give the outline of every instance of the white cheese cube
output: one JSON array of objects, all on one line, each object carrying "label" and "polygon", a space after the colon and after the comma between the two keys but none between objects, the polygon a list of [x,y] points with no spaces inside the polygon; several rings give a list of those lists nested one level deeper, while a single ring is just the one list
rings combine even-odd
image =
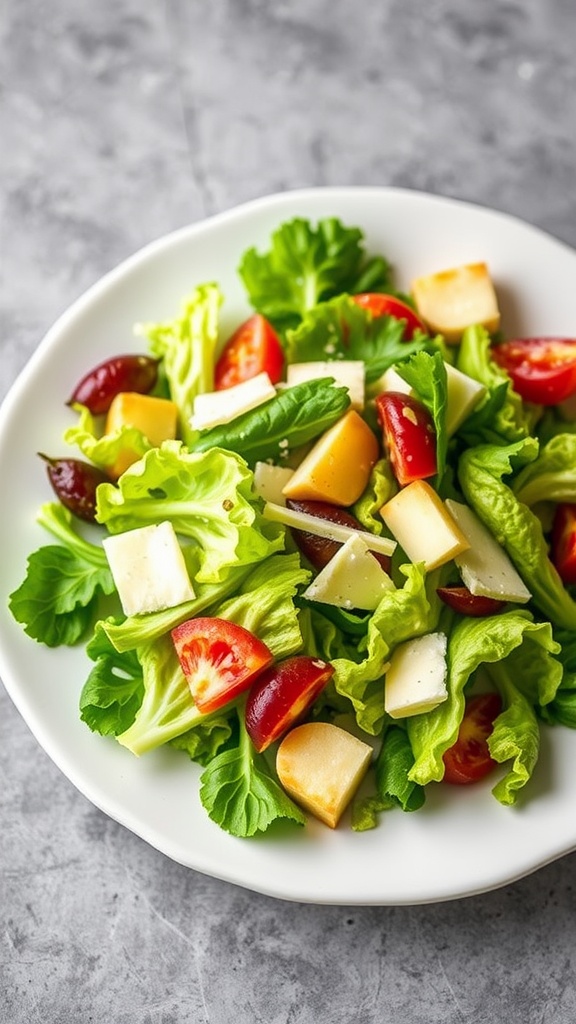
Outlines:
[{"label": "white cheese cube", "polygon": [[417,480],[403,488],[380,509],[380,514],[391,532],[412,562],[423,562],[427,571],[446,563],[468,547],[469,543],[463,533],[438,495],[426,481]]},{"label": "white cheese cube", "polygon": [[171,522],[163,522],[157,525],[151,525],[108,537],[102,542],[125,615],[143,614],[163,610],[193,599],[195,595],[186,567],[184,557]]},{"label": "white cheese cube", "polygon": [[395,588],[392,581],[365,544],[358,536],[351,536],[335,554],[308,587],[303,596],[308,599],[346,609],[374,610],[386,592]]},{"label": "white cheese cube", "polygon": [[344,360],[334,361],[315,361],[289,364],[287,368],[287,386],[293,386],[310,380],[333,376],[336,386],[344,386],[348,388],[352,408],[360,411],[364,408],[365,396],[365,365],[363,361]]},{"label": "white cheese cube", "polygon": [[248,412],[276,396],[276,390],[267,373],[263,372],[256,376],[224,390],[197,395],[194,400],[194,410],[189,422],[194,430],[203,430],[227,423],[244,413]]},{"label": "white cheese cube", "polygon": [[430,711],[447,699],[448,694],[446,685],[447,669],[446,655],[447,645],[447,636],[442,633],[431,633],[407,641],[397,646],[393,651],[385,678],[385,710],[393,719],[402,718]]},{"label": "white cheese cube", "polygon": [[519,603],[525,603],[530,599],[531,595],[518,573],[506,552],[471,508],[451,499],[446,499],[446,505],[454,519],[469,542],[469,548],[455,557],[455,562],[461,574],[464,583],[473,594]]},{"label": "white cheese cube", "polygon": [[263,462],[256,462],[254,469],[254,487],[257,494],[266,501],[282,506],[286,506],[286,499],[282,491],[295,471],[291,468],[278,466]]}]

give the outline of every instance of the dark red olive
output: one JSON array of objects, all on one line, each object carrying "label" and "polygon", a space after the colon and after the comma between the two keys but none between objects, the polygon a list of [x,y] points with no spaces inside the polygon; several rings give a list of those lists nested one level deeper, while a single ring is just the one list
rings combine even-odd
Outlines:
[{"label": "dark red olive", "polygon": [[438,587],[436,591],[441,600],[449,607],[461,614],[473,617],[482,617],[496,614],[505,607],[506,601],[485,596],[472,594],[467,587],[454,585],[443,587]]},{"label": "dark red olive", "polygon": [[[342,546],[340,542],[317,536],[306,531],[292,528],[291,532],[295,542],[301,552],[316,570],[320,570],[325,566]],[[364,529],[358,520],[347,510],[333,505],[327,502],[304,500],[287,499],[287,507],[355,530],[363,531]],[[390,572],[390,557],[383,554],[371,552],[385,571]]]},{"label": "dark red olive", "polygon": [[79,403],[87,407],[92,415],[106,414],[115,396],[122,392],[134,392],[147,395],[156,384],[158,376],[158,360],[145,355],[120,355],[105,361],[94,368],[81,379],[67,404]]},{"label": "dark red olive", "polygon": [[108,475],[96,467],[79,459],[68,458],[54,459],[39,452],[40,457],[46,462],[48,477],[55,493],[63,505],[75,515],[84,520],[91,522],[95,522],[96,500],[96,490],[99,484],[109,481]]}]

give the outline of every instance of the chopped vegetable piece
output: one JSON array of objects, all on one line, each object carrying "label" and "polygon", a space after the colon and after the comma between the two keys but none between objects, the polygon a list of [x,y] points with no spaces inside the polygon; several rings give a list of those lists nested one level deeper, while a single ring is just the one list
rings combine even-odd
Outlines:
[{"label": "chopped vegetable piece", "polygon": [[443,758],[445,769],[443,780],[448,783],[460,785],[473,783],[483,778],[496,767],[496,761],[491,757],[488,747],[488,738],[492,732],[495,720],[502,710],[502,702],[499,694],[490,692],[478,695],[468,700],[456,743],[444,753]]},{"label": "chopped vegetable piece", "polygon": [[220,618],[199,617],[185,622],[172,630],[172,637],[183,672],[187,680],[196,705],[201,712],[209,713],[223,706],[248,688],[257,675],[273,662],[273,655],[266,645],[242,626]]}]

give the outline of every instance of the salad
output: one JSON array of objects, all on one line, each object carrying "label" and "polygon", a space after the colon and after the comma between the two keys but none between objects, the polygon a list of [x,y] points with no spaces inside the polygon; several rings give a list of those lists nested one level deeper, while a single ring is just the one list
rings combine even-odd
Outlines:
[{"label": "salad", "polygon": [[576,428],[571,402],[576,392],[576,339],[503,337],[496,293],[485,264],[437,269],[413,282],[409,296],[397,290],[387,258],[366,254],[361,232],[329,217],[314,224],[299,218],[279,226],[264,254],[250,248],[240,259],[239,272],[254,312],[228,339],[219,330],[221,290],[211,281],[194,288],[173,321],[137,325],[142,354],[120,355],[88,369],[70,397],[71,423],[63,438],[75,451],[65,458],[42,454],[56,499],[43,504],[37,518],[53,540],[30,555],[25,579],[9,599],[11,612],[30,637],[49,646],[86,644],[88,662],[78,710],[87,727],[139,756],[168,743],[201,765],[200,798],[212,820],[242,838],[265,831],[279,818],[303,825],[308,811],[334,828],[349,805],[353,829],[373,828],[387,808],[419,809],[430,783],[469,784],[494,771],[493,796],[512,805],[536,768],[542,724],[576,726]]}]

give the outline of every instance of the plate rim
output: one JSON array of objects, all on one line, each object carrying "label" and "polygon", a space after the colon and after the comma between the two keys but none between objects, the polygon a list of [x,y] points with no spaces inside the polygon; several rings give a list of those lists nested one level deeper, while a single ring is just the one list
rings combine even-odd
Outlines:
[{"label": "plate rim", "polygon": [[[189,241],[219,225],[233,224],[263,209],[282,213],[282,209],[322,197],[333,197],[336,203],[361,196],[364,200],[372,196],[378,199],[400,197],[441,207],[467,209],[528,231],[535,237],[555,245],[559,251],[576,260],[576,251],[560,239],[515,215],[463,199],[392,186],[323,186],[291,189],[260,196],[170,231],[149,242],[118,263],[87,288],[63,311],[49,328],[9,388],[0,406],[0,438],[9,419],[46,354],[51,350],[55,340],[117,282],[134,272],[143,264],[182,242]],[[103,800],[91,784],[68,769],[66,755],[47,741],[42,726],[26,706],[25,696],[4,653],[3,626],[0,622],[0,672],[5,690],[37,742],[68,780],[89,802],[174,861],[199,872],[265,895],[288,901],[337,905],[417,905],[455,900],[491,891],[524,877],[576,850],[576,832],[567,845],[534,859],[527,858],[516,872],[509,872],[497,879],[485,879],[474,887],[467,886],[457,891],[437,891],[427,896],[395,898],[355,898],[351,890],[339,895],[334,892],[318,895],[303,889],[300,893],[288,892],[280,886],[247,881],[229,871],[221,870],[207,864],[193,863],[168,841],[159,842],[133,820],[133,816],[117,807],[111,810],[111,801]]]}]

